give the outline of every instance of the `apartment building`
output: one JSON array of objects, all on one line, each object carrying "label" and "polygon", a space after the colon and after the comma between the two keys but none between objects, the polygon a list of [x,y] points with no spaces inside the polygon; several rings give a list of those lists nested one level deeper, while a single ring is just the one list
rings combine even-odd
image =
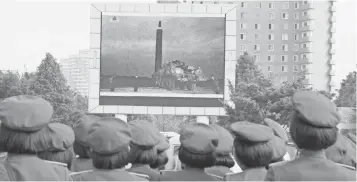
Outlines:
[{"label": "apartment building", "polygon": [[88,50],[81,50],[78,55],[72,55],[65,59],[61,59],[60,61],[60,65],[61,71],[64,76],[66,79],[69,86],[73,89],[80,93],[81,95],[86,96],[88,95],[89,81],[89,63],[90,51]]},{"label": "apartment building", "polygon": [[335,22],[336,18],[334,14],[336,8],[335,4],[336,0],[325,1],[299,0],[281,1],[283,0],[271,1],[264,1],[252,0],[248,1],[234,0],[208,0],[204,1],[188,0],[183,0],[179,3],[210,5],[208,4],[237,4],[237,57],[247,51],[251,55],[265,75],[274,77],[274,83],[278,85],[285,81],[292,82],[302,70],[306,73],[306,83],[314,88],[329,91],[334,91],[336,86],[332,79],[335,74],[335,61],[334,56],[336,51],[334,45],[335,41],[334,34],[336,30]]}]

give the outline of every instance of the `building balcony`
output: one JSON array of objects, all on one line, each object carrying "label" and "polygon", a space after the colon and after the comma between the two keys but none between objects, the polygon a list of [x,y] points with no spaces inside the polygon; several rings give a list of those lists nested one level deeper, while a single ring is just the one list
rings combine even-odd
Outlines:
[{"label": "building balcony", "polygon": [[301,26],[299,30],[303,32],[304,31],[309,31],[314,29],[313,25],[309,24],[311,25],[303,26]]},{"label": "building balcony", "polygon": [[330,44],[335,44],[336,43],[336,39],[333,37],[332,36],[329,40]]},{"label": "building balcony", "polygon": [[299,52],[302,53],[311,53],[312,52],[311,48],[307,47],[305,48],[300,48]]},{"label": "building balcony", "polygon": [[333,58],[332,57],[329,61],[330,66],[331,65],[335,65],[336,64],[336,60]]},{"label": "building balcony", "polygon": [[329,72],[330,77],[331,76],[333,76],[337,73],[336,72],[335,66],[331,66],[331,68]]},{"label": "building balcony", "polygon": [[330,22],[333,23],[337,22],[336,21],[336,17],[337,16],[333,15],[330,17]]},{"label": "building balcony", "polygon": [[314,8],[314,4],[315,3],[307,2],[307,4],[302,3],[300,8],[301,10],[305,10],[314,9],[315,7]]},{"label": "building balcony", "polygon": [[330,8],[331,13],[332,12],[335,12],[336,10],[336,6],[334,5],[333,4]]},{"label": "building balcony", "polygon": [[334,55],[336,54],[336,50],[333,48],[332,47],[329,51],[329,54]]},{"label": "building balcony", "polygon": [[[300,42],[312,42],[312,36],[305,36],[307,37],[302,37],[300,38]],[[301,51],[301,48],[300,49]]]},{"label": "building balcony", "polygon": [[330,28],[330,32],[332,33],[336,33],[336,25],[334,24],[332,24]]},{"label": "building balcony", "polygon": [[302,16],[300,17],[300,21],[307,21],[315,19],[310,15],[309,11],[306,16]]}]

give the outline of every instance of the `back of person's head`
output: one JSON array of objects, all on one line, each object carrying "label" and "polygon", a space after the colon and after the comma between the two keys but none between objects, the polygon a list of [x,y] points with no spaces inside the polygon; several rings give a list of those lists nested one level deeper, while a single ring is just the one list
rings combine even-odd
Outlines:
[{"label": "back of person's head", "polygon": [[274,143],[273,151],[273,155],[271,163],[279,162],[284,161],[284,156],[289,153],[287,153],[288,149],[287,143],[288,141],[288,137],[287,133],[283,127],[275,121],[271,119],[267,118],[264,119],[264,124],[272,129],[274,133],[275,137],[272,142]]},{"label": "back of person's head", "polygon": [[169,159],[168,158],[168,154],[167,156],[166,150],[169,149],[170,145],[169,141],[168,140],[164,135],[159,132],[157,133],[159,140],[159,142],[155,147],[157,151],[157,156],[156,161],[152,164],[149,166],[154,169],[158,169],[160,170],[165,169],[165,165],[167,164]]},{"label": "back of person's head", "polygon": [[314,151],[326,149],[335,143],[337,139],[338,132],[338,128],[336,127],[340,121],[340,117],[337,111],[337,108],[333,102],[332,102],[326,97],[316,92],[308,91],[302,91],[304,92],[299,92],[293,95],[292,99],[293,105],[292,119],[290,127],[290,134],[293,141],[294,141],[298,148],[308,150],[312,150]]},{"label": "back of person's head", "polygon": [[0,118],[1,122],[0,133],[0,144],[5,152],[11,153],[22,154],[35,154],[38,152],[46,150],[44,143],[43,144],[44,140],[42,131],[50,121],[53,113],[53,109],[50,103],[43,99],[39,97],[35,96],[23,95],[8,98],[4,100],[0,104]]},{"label": "back of person's head", "polygon": [[212,124],[214,125],[209,125],[217,131],[219,139],[219,143],[216,149],[216,161],[215,165],[218,166],[224,166],[230,168],[231,168],[236,164],[231,156],[232,151],[233,153],[233,143],[234,139],[231,133],[226,129],[216,124]]},{"label": "back of person's head", "polygon": [[58,162],[66,164],[69,169],[71,168],[72,162],[74,158],[74,154],[72,144],[73,146],[74,138],[75,138],[74,133],[71,127],[68,126],[60,123],[50,123],[47,127],[43,129],[43,137],[45,138],[46,144],[45,142],[46,151],[38,152],[37,155],[39,158],[50,161]]},{"label": "back of person's head", "polygon": [[134,120],[129,123],[129,126],[131,130],[132,135],[132,139],[130,143],[130,160],[132,164],[143,164],[147,165],[154,164],[157,159],[158,155],[157,149],[155,147],[160,141],[159,135],[159,131],[157,130],[153,124],[145,120]]},{"label": "back of person's head", "polygon": [[183,126],[180,132],[180,139],[181,145],[179,149],[178,156],[181,162],[190,167],[199,168],[205,168],[214,166],[216,162],[216,149],[219,143],[219,139],[218,134],[215,129],[208,125],[200,123],[190,123],[184,126]]},{"label": "back of person's head", "polygon": [[102,118],[96,121],[91,127],[86,138],[86,141],[92,150],[92,155],[93,166],[98,169],[113,169],[122,168],[126,166],[129,162],[129,152],[130,154],[129,144],[131,140],[131,134],[130,129],[127,123],[117,118],[105,117],[107,118]]},{"label": "back of person's head", "polygon": [[98,117],[93,115],[82,115],[82,117],[78,118],[77,125],[74,126],[75,140],[73,147],[75,154],[76,154],[81,158],[91,158],[91,152],[88,144],[85,139],[86,137],[87,136],[92,124],[97,120],[101,118]]},{"label": "back of person's head", "polygon": [[273,148],[275,147],[274,142],[275,137],[272,129],[266,126],[258,124],[247,122],[241,121],[243,122],[237,122],[232,124],[231,127],[232,132],[235,136],[234,143],[234,153],[238,163],[241,168],[249,168],[264,167],[270,164],[272,160],[273,154]]}]

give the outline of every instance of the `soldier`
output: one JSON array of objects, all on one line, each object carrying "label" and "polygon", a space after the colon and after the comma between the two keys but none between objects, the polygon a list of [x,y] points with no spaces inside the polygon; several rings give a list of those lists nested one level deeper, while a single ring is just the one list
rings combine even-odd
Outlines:
[{"label": "soldier", "polygon": [[324,150],[332,145],[336,142],[338,131],[337,126],[340,121],[340,118],[334,103],[324,96],[316,92],[308,91],[303,91],[294,94],[292,98],[293,108],[292,119],[290,129],[290,135],[297,146],[301,151],[299,157],[291,161],[286,162],[282,164],[273,166],[269,169],[265,181],[321,181],[356,181],[355,171],[347,168],[331,161],[326,158]]},{"label": "soldier", "polygon": [[119,119],[115,118],[111,118],[102,118],[98,120],[92,125],[88,135],[86,139],[92,151],[91,155],[93,163],[94,169],[92,170],[78,172],[72,174],[74,180],[83,181],[145,181],[145,176],[148,180],[148,176],[137,174],[130,173],[125,170],[125,166],[129,163],[129,159],[130,149],[129,144],[131,140],[131,134],[130,129],[127,123]]},{"label": "soldier", "polygon": [[286,131],[282,128],[283,127],[274,121],[268,118],[266,118],[265,120],[264,118],[264,123],[272,129],[276,137],[275,138],[272,142],[274,142],[273,153],[273,155],[271,163],[281,162],[284,161],[284,156],[289,155],[287,152],[287,145],[288,137]]},{"label": "soldier", "polygon": [[51,119],[53,112],[51,104],[40,97],[32,96],[22,95],[5,99],[0,104],[0,117],[2,121],[0,135],[0,145],[8,155],[1,168],[6,170],[6,172],[1,172],[0,175],[8,175],[6,176],[0,176],[0,180],[4,180],[8,179],[14,181],[63,181],[68,179],[68,177],[57,173],[54,166],[37,157],[36,153],[44,151],[47,149],[46,136],[47,129],[46,128]]},{"label": "soldier", "polygon": [[168,157],[166,151],[170,146],[170,145],[165,136],[160,133],[159,134],[160,141],[155,147],[157,150],[157,157],[156,161],[152,164],[150,164],[150,167],[153,169],[157,169],[155,170],[159,171],[164,168],[168,161]]},{"label": "soldier", "polygon": [[159,179],[160,173],[150,168],[150,165],[155,163],[157,159],[157,151],[156,146],[160,141],[159,133],[155,126],[147,121],[143,120],[134,120],[129,123],[130,128],[132,133],[132,139],[130,143],[130,150],[131,148],[130,157],[130,161],[132,165],[130,169],[128,169],[129,172],[133,172],[138,174],[149,175],[149,181],[158,181]]},{"label": "soldier", "polygon": [[179,149],[178,155],[180,160],[185,166],[183,170],[163,174],[160,178],[161,181],[217,181],[217,178],[204,172],[204,169],[214,166],[216,161],[215,156],[216,148],[219,143],[219,138],[217,133],[215,129],[208,125],[201,123],[189,123],[181,128],[180,135],[180,139],[181,145]]},{"label": "soldier", "polygon": [[348,165],[345,167],[353,167],[351,168],[355,170],[356,166],[356,144],[348,138],[339,133],[337,137],[337,140],[335,144],[331,146],[325,151],[327,159],[329,159],[335,162],[344,165]]},{"label": "soldier", "polygon": [[93,169],[93,166],[91,156],[91,152],[89,146],[89,145],[85,139],[86,138],[91,127],[94,122],[100,118],[96,116],[84,115],[80,120],[78,124],[74,127],[75,139],[73,146],[74,151],[78,156],[78,157],[74,159],[72,166],[71,171],[76,172],[89,170]]},{"label": "soldier", "polygon": [[216,149],[216,155],[217,153],[215,166],[208,168],[204,169],[206,173],[214,175],[218,177],[218,179],[223,180],[224,176],[228,173],[232,173],[233,172],[229,169],[231,168],[236,164],[231,156],[231,154],[233,150],[233,137],[229,131],[222,127],[218,125],[214,124],[215,125],[211,125],[218,133],[219,139],[219,143],[217,148]]},{"label": "soldier", "polygon": [[75,137],[72,128],[66,125],[59,123],[50,123],[46,128],[47,132],[45,132],[45,138],[47,139],[46,144],[46,148],[47,147],[46,151],[40,152],[36,155],[40,158],[53,165],[57,173],[68,178],[67,180],[72,181],[69,170],[71,166],[74,156],[73,147],[72,147]]},{"label": "soldier", "polygon": [[273,148],[276,146],[274,141],[276,138],[272,129],[264,125],[249,122],[241,121],[242,122],[237,122],[231,125],[231,129],[234,136],[235,134],[234,145],[234,155],[237,162],[243,171],[239,173],[226,175],[225,178],[226,181],[263,181],[267,172],[266,165],[267,167],[272,160],[273,156]]}]

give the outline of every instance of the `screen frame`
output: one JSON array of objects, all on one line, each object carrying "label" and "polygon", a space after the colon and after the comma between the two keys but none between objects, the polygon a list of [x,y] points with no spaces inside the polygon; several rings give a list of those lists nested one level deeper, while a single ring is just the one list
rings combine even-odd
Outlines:
[{"label": "screen frame", "polygon": [[[236,49],[236,32],[237,20],[236,5],[224,5],[220,4],[206,5],[168,4],[92,4],[90,11],[90,49],[91,53],[90,62],[89,105],[88,112],[93,113],[102,114],[106,113],[113,114],[159,114],[182,115],[191,115],[200,116],[207,115],[222,116],[226,115],[222,102],[230,102],[229,82],[235,83],[235,68],[237,56]],[[125,16],[154,16],[197,17],[225,17],[224,70],[224,87],[223,98],[194,98],[182,98],[178,97],[166,98],[152,97],[150,96],[139,98],[131,96],[116,96],[104,97],[100,95],[100,81],[101,35],[102,15]]]}]

